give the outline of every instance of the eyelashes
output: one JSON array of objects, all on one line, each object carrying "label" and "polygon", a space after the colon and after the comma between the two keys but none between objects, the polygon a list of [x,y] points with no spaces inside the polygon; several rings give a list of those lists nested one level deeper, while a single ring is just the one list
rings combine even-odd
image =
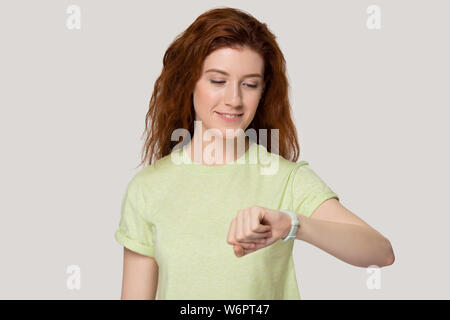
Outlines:
[{"label": "eyelashes", "polygon": [[[218,81],[210,80],[211,83],[216,84],[222,84],[226,82],[224,81]],[[255,89],[259,86],[257,85],[253,85],[246,83],[247,86],[251,88]]]}]

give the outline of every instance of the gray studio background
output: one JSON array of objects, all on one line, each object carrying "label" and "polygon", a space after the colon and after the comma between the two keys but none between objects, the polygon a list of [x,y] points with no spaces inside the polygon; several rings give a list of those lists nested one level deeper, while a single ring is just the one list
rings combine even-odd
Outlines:
[{"label": "gray studio background", "polygon": [[[343,204],[390,240],[396,257],[395,264],[381,269],[381,288],[369,289],[366,283],[370,276],[366,269],[350,265],[307,243],[296,240],[294,254],[299,290],[303,299],[448,299],[450,258],[448,252],[450,216],[448,200],[449,184],[449,58],[450,4],[446,1],[76,1],[14,1],[0,2],[0,134],[1,147],[0,186],[0,241],[1,245],[0,299],[120,299],[124,248],[115,241],[114,234],[119,222],[122,197],[140,159],[144,119],[155,80],[161,71],[163,55],[169,44],[203,12],[219,5],[241,8],[267,24],[276,35],[286,59],[291,89],[291,101],[299,136],[301,155],[340,197]],[[66,26],[69,5],[77,5],[81,10],[81,30],[69,30]],[[366,11],[371,4],[381,9],[381,29],[370,30],[366,24],[370,15]],[[70,265],[79,266],[81,288],[70,290],[67,285]]]}]

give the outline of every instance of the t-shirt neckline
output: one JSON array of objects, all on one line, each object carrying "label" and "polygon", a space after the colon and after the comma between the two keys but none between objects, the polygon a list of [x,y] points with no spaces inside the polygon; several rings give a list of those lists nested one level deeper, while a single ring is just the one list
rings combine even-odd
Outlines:
[{"label": "t-shirt neckline", "polygon": [[187,170],[191,170],[196,172],[215,173],[224,173],[249,164],[250,154],[254,154],[256,150],[257,143],[251,140],[250,139],[248,150],[242,155],[237,159],[231,162],[221,165],[209,165],[197,163],[192,161],[186,150],[186,146],[181,147],[181,153],[183,164],[182,164]]}]

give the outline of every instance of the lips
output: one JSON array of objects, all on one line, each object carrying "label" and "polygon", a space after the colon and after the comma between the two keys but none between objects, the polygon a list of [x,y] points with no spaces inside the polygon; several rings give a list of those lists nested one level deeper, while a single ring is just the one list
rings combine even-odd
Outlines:
[{"label": "lips", "polygon": [[224,121],[229,122],[236,122],[240,121],[243,117],[243,113],[241,114],[232,114],[229,116],[228,117],[229,113],[225,114],[215,111],[218,117]]},{"label": "lips", "polygon": [[235,116],[233,115],[238,115],[239,116],[244,114],[242,113],[227,113],[219,112],[215,111],[218,113],[224,115],[230,115]]}]

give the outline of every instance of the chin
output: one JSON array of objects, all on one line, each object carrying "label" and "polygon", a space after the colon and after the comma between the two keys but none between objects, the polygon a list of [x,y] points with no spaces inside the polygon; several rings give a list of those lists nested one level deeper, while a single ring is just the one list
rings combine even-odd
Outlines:
[{"label": "chin", "polygon": [[[240,137],[244,138],[245,136],[245,129],[240,127],[238,128],[228,128],[233,130],[233,132],[232,132],[227,135],[226,136],[226,131],[225,129],[221,130],[224,137],[225,137],[228,139],[238,138]],[[240,132],[239,131],[240,128],[242,131],[242,133]]]}]

